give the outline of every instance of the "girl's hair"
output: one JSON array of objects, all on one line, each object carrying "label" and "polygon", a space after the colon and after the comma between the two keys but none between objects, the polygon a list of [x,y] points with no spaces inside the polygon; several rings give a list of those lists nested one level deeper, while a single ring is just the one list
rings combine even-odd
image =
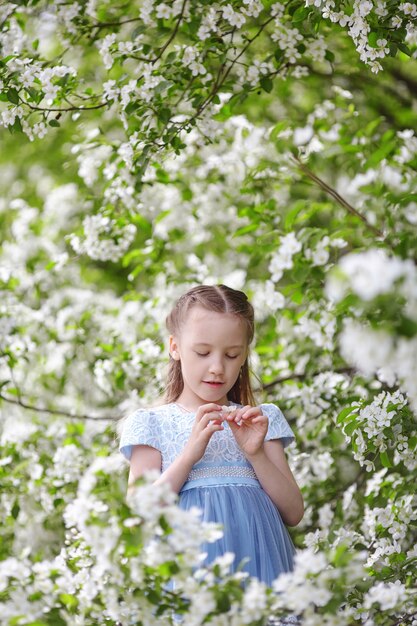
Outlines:
[{"label": "girl's hair", "polygon": [[[233,314],[245,321],[247,332],[247,345],[251,344],[254,334],[254,310],[245,293],[220,284],[215,286],[203,285],[192,288],[178,299],[173,309],[166,319],[166,325],[170,334],[178,336],[182,326],[191,308],[195,306],[200,306],[210,311],[221,313]],[[227,396],[230,401],[240,404],[255,404],[254,394],[251,385],[248,360],[248,354],[237,379]],[[169,362],[165,398],[165,402],[174,402],[180,395],[184,386],[181,368],[181,362],[171,357]]]}]

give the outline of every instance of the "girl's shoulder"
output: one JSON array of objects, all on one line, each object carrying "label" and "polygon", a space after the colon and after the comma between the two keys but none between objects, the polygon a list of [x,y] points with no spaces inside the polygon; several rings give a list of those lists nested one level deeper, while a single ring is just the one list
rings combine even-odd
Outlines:
[{"label": "girl's shoulder", "polygon": [[120,437],[120,451],[129,459],[134,445],[147,445],[160,450],[166,441],[168,432],[172,430],[172,425],[175,421],[172,418],[172,406],[167,404],[146,408],[140,407],[122,419],[118,429]]},{"label": "girl's shoulder", "polygon": [[140,421],[150,419],[155,419],[163,416],[172,414],[175,406],[171,403],[161,403],[145,407],[139,407],[132,411],[121,420],[123,424],[128,421],[131,422]]},{"label": "girl's shoulder", "polygon": [[269,421],[268,430],[265,440],[280,439],[285,447],[295,440],[294,434],[288,422],[284,416],[280,408],[276,405],[272,403],[262,403],[260,406],[263,413],[267,416]]}]

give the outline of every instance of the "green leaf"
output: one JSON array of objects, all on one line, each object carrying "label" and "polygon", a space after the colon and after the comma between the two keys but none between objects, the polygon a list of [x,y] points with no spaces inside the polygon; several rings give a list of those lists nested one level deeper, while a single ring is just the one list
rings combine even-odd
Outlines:
[{"label": "green leaf", "polygon": [[300,6],[300,7],[296,9],[292,17],[292,22],[294,23],[298,23],[303,21],[308,17],[310,9],[309,8],[304,6]]},{"label": "green leaf", "polygon": [[381,37],[378,32],[373,31],[369,33],[368,38],[368,42],[370,46],[375,48],[378,47],[377,41],[382,38]]},{"label": "green leaf", "polygon": [[372,168],[379,164],[385,158],[392,154],[397,147],[397,140],[392,140],[382,144],[381,147],[374,152],[367,161],[366,164],[368,168]]},{"label": "green leaf", "polygon": [[357,424],[355,419],[352,420],[352,421],[344,426],[343,427],[343,431],[344,431],[346,435],[351,436],[357,428]]},{"label": "green leaf", "polygon": [[16,520],[18,516],[20,511],[20,506],[17,500],[16,500],[11,510],[12,517]]},{"label": "green leaf", "polygon": [[410,448],[410,449],[415,450],[417,447],[417,436],[413,436],[408,439],[408,444]]},{"label": "green leaf", "polygon": [[0,66],[6,65],[8,62],[9,61],[14,58],[17,58],[17,55],[7,55],[7,56],[1,59],[0,62]]},{"label": "green leaf", "polygon": [[161,595],[155,591],[151,589],[148,589],[146,594],[147,598],[151,603],[155,605],[159,605],[161,601]]},{"label": "green leaf", "polygon": [[13,125],[9,126],[8,127],[9,132],[12,134],[17,132],[18,133],[23,133],[23,130],[20,119],[19,117],[16,117]]},{"label": "green leaf", "polygon": [[350,415],[354,409],[352,408],[354,407],[345,407],[338,415],[337,419],[337,423],[342,423],[348,415]]},{"label": "green leaf", "polygon": [[279,62],[281,62],[284,56],[284,52],[282,49],[278,48],[274,51],[274,56],[276,61]]},{"label": "green leaf", "polygon": [[269,93],[272,91],[273,87],[273,81],[268,77],[264,77],[260,79],[260,84],[263,90]]},{"label": "green leaf", "polygon": [[409,47],[405,44],[401,42],[396,42],[398,49],[409,57],[413,56],[412,55],[412,52]]},{"label": "green leaf", "polygon": [[77,597],[71,594],[65,593],[59,595],[60,600],[69,610],[74,609],[78,606],[78,601]]},{"label": "green leaf", "polygon": [[216,598],[217,608],[219,612],[224,613],[230,610],[231,606],[231,603],[229,595],[226,591],[220,590],[219,591]]},{"label": "green leaf", "polygon": [[20,102],[20,98],[18,92],[15,88],[10,88],[7,92],[7,97],[8,101],[14,104],[18,105]]},{"label": "green leaf", "polygon": [[393,467],[393,465],[389,455],[387,451],[384,451],[380,453],[380,457],[382,465],[387,468],[389,468]]},{"label": "green leaf", "polygon": [[257,222],[253,222],[249,224],[238,229],[233,233],[233,238],[238,237],[255,231],[259,228],[259,224]]},{"label": "green leaf", "polygon": [[60,127],[60,123],[55,119],[51,119],[49,122],[49,126],[54,127]]},{"label": "green leaf", "polygon": [[161,108],[158,112],[158,116],[161,121],[165,123],[167,123],[170,121],[171,117],[172,114],[170,109],[168,108]]}]

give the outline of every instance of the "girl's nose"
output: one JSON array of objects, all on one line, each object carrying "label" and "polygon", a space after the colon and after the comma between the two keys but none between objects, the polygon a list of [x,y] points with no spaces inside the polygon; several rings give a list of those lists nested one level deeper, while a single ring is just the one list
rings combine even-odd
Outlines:
[{"label": "girl's nose", "polygon": [[221,360],[219,359],[215,359],[211,361],[210,366],[210,372],[214,374],[221,374],[223,371],[223,364]]}]

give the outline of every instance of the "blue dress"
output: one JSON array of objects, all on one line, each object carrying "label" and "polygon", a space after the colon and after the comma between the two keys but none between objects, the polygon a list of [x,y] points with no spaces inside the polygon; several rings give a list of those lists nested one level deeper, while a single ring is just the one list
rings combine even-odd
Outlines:
[{"label": "blue dress", "polygon": [[[235,553],[234,569],[245,559],[243,570],[269,585],[279,574],[293,570],[294,546],[277,508],[261,486],[253,469],[238,446],[229,427],[225,424],[224,430],[216,432],[211,439],[202,458],[192,469],[179,494],[179,506],[186,510],[196,506],[201,510],[203,521],[222,523],[224,535],[214,543],[202,545],[202,550],[207,553],[207,564],[226,552]],[[145,410],[140,408],[126,419],[123,426],[119,450],[130,460],[133,446],[141,444],[153,447],[160,451],[162,458],[162,471],[166,470],[183,449],[189,438],[195,417],[194,413],[184,412],[175,402]],[[280,409],[272,404],[261,404],[262,411],[269,419],[268,431],[265,440],[280,439],[285,447],[295,438]]]}]

